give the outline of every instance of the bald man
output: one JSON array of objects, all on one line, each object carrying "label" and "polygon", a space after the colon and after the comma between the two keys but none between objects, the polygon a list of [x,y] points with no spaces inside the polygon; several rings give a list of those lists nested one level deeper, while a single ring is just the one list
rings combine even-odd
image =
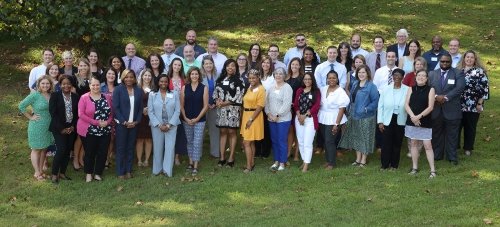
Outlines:
[{"label": "bald man", "polygon": [[200,55],[206,53],[206,50],[201,46],[196,43],[196,32],[193,30],[189,30],[186,34],[186,43],[180,46],[176,49],[175,54],[179,56],[184,57],[184,47],[187,46],[192,46],[194,51],[194,58],[196,58]]},{"label": "bald man", "polygon": [[[192,46],[188,45],[185,45],[183,51],[184,59],[182,60],[184,71],[184,72],[186,75],[190,67],[196,67],[201,68],[201,62],[195,59],[194,54],[195,54],[194,49]],[[188,75],[185,76],[188,77]]]},{"label": "bald man", "polygon": [[141,71],[145,68],[145,60],[137,56],[136,55],[136,48],[134,44],[132,43],[128,43],[125,48],[126,56],[123,56],[122,59],[125,63],[125,67],[134,71],[137,77],[139,75]]},{"label": "bald man", "polygon": [[163,46],[164,54],[162,55],[161,56],[165,64],[165,73],[167,73],[172,60],[176,58],[184,59],[174,53],[175,49],[175,45],[173,40],[169,38],[168,38],[164,40]]}]

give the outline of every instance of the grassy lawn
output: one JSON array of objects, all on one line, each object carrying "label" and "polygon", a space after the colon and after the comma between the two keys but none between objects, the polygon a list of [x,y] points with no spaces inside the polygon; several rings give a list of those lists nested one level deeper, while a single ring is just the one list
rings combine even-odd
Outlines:
[{"label": "grassy lawn", "polygon": [[[125,181],[117,180],[113,170],[106,170],[103,182],[86,184],[82,172],[75,172],[69,166],[68,174],[74,181],[63,181],[58,185],[33,180],[27,140],[27,121],[24,116],[18,114],[17,105],[27,94],[26,84],[29,70],[38,63],[41,49],[46,46],[54,47],[59,52],[70,45],[61,41],[45,38],[35,41],[23,42],[2,36],[0,43],[0,73],[0,226],[77,226],[172,225],[205,226],[310,226],[461,226],[500,225],[500,135],[499,67],[499,47],[498,36],[500,3],[496,1],[395,1],[358,1],[341,2],[304,0],[299,3],[284,0],[262,1],[224,1],[217,6],[214,2],[195,13],[200,25],[196,28],[199,42],[205,47],[208,36],[218,36],[220,51],[232,57],[241,51],[247,52],[249,44],[257,42],[266,47],[271,43],[278,43],[283,54],[288,48],[294,46],[294,33],[305,33],[309,42],[325,60],[327,47],[349,39],[352,32],[361,32],[364,49],[372,49],[370,38],[377,34],[383,35],[389,43],[395,43],[395,32],[401,27],[408,28],[411,37],[419,40],[426,50],[430,49],[431,36],[438,34],[443,37],[446,50],[448,41],[453,37],[460,37],[462,53],[467,49],[476,50],[489,70],[490,98],[479,121],[475,152],[469,158],[459,153],[460,165],[454,166],[445,161],[436,162],[438,177],[432,180],[427,179],[429,169],[424,156],[420,160],[420,173],[416,176],[409,176],[410,160],[402,154],[400,170],[379,172],[379,155],[371,155],[366,169],[350,167],[355,155],[348,153],[338,159],[338,168],[328,172],[322,169],[323,159],[322,155],[314,155],[310,172],[305,174],[298,170],[299,162],[292,162],[291,168],[279,173],[268,172],[272,159],[257,160],[256,172],[245,175],[239,167],[244,165],[245,155],[238,150],[235,169],[218,168],[205,149],[199,176],[195,178],[185,175],[184,166],[174,168],[174,178],[153,177],[149,168],[136,168],[135,178]],[[162,51],[160,46],[166,35],[175,38],[177,44],[183,42],[185,32],[176,34],[144,35],[148,37],[126,37],[113,43],[97,47],[103,51],[101,58],[106,60],[110,53],[123,53],[123,43],[130,39],[138,41],[141,55]]]}]

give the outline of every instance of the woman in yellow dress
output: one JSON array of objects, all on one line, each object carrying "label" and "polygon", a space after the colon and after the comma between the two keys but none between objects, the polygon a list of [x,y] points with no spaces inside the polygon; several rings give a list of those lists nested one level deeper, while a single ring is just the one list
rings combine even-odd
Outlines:
[{"label": "woman in yellow dress", "polygon": [[255,149],[255,145],[254,141],[262,140],[264,137],[264,120],[262,112],[265,105],[266,96],[266,92],[260,81],[260,71],[255,69],[251,69],[248,74],[248,78],[250,85],[246,93],[243,98],[243,110],[241,129],[241,134],[243,138],[243,143],[246,155],[247,161],[246,167],[243,173],[250,173],[255,167],[254,161]]}]

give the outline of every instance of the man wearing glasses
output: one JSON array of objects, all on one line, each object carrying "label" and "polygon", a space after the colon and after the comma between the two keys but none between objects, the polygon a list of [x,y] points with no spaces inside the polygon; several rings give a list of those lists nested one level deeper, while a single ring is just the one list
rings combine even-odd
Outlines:
[{"label": "man wearing glasses", "polygon": [[[304,49],[307,45],[305,35],[300,33],[295,36],[296,47],[290,48],[286,53],[284,57],[284,64],[288,66],[289,63],[291,59],[292,59],[295,57],[302,58]],[[319,55],[316,53],[318,61],[318,64],[321,63]]]},{"label": "man wearing glasses", "polygon": [[396,65],[399,65],[399,60],[401,57],[409,55],[409,47],[407,43],[408,35],[409,35],[407,30],[403,28],[399,30],[398,30],[396,34],[397,42],[398,43],[388,46],[386,52],[390,52],[391,51],[396,53]]},{"label": "man wearing glasses", "polygon": [[279,47],[275,44],[270,44],[269,48],[268,49],[268,54],[272,61],[274,65],[274,67],[272,68],[276,69],[281,67],[287,70],[287,65],[286,65],[278,59],[279,55]]},{"label": "man wearing glasses", "polygon": [[461,122],[462,114],[460,101],[460,97],[465,87],[465,83],[464,74],[459,70],[451,67],[452,59],[450,53],[444,53],[439,60],[439,68],[430,72],[429,74],[429,78],[431,85],[435,90],[436,97],[434,107],[432,113],[433,128],[432,129],[432,144],[435,160],[443,160],[445,152],[449,162],[454,165],[458,164],[457,150],[459,138],[459,129]]},{"label": "man wearing glasses", "polygon": [[439,66],[438,61],[444,54],[448,53],[447,51],[442,48],[442,39],[441,37],[436,35],[432,39],[432,49],[424,53],[422,56],[427,62],[427,68],[428,72],[433,70],[435,69],[439,69]]}]

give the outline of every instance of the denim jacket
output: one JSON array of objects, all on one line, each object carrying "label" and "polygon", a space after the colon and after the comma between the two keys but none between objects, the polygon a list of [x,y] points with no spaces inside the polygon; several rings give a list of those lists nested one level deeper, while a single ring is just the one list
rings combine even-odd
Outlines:
[{"label": "denim jacket", "polygon": [[355,103],[352,103],[353,98],[352,95],[354,90],[358,85],[360,81],[356,81],[353,85],[350,93],[350,97],[351,103],[349,108],[355,108],[352,110],[350,110],[350,115],[351,113],[353,119],[357,120],[370,117],[377,115],[376,114],[379,98],[379,94],[377,88],[372,81],[367,81],[364,88],[357,91],[355,99]]}]

